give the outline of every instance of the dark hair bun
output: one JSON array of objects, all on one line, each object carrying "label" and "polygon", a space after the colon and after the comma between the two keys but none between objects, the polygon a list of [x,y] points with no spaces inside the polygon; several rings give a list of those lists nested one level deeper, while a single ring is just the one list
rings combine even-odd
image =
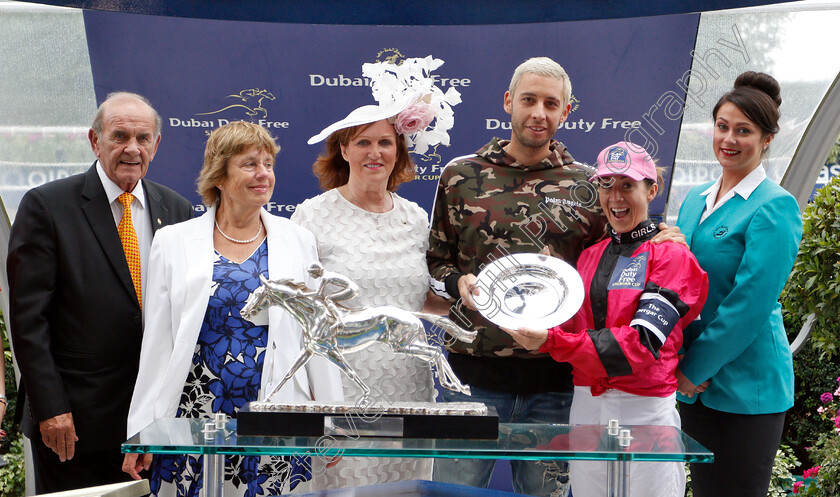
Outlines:
[{"label": "dark hair bun", "polygon": [[766,94],[776,103],[777,107],[781,105],[782,101],[780,93],[780,86],[777,80],[771,76],[765,73],[751,71],[747,71],[737,77],[734,84],[734,88],[745,87],[749,87],[762,92]]}]

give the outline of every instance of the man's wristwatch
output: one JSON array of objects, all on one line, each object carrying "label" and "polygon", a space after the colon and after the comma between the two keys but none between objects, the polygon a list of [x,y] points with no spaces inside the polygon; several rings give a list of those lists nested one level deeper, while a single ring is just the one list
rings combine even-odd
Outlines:
[{"label": "man's wristwatch", "polygon": [[4,403],[2,404],[7,404],[7,398],[5,394],[0,394],[0,402]]}]

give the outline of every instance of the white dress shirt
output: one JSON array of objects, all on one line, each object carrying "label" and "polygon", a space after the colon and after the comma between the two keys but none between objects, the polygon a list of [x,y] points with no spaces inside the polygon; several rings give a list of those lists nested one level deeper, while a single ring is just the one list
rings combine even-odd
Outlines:
[{"label": "white dress shirt", "polygon": [[733,188],[722,196],[718,202],[715,201],[721,186],[722,176],[710,187],[699,195],[706,196],[706,207],[700,219],[701,223],[717,209],[723,205],[737,194],[746,200],[766,177],[766,171],[760,163],[757,167],[746,176]]}]

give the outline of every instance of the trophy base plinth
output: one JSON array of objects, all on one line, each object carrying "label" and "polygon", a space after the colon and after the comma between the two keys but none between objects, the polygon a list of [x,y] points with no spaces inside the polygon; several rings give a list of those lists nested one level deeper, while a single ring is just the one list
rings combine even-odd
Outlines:
[{"label": "trophy base plinth", "polygon": [[261,402],[251,402],[242,407],[237,413],[237,435],[242,436],[305,436],[318,437],[323,435],[357,437],[365,437],[463,439],[497,439],[499,422],[495,408],[478,403],[396,403],[385,406],[376,405],[367,407],[345,402],[324,404],[318,403],[277,404]]}]

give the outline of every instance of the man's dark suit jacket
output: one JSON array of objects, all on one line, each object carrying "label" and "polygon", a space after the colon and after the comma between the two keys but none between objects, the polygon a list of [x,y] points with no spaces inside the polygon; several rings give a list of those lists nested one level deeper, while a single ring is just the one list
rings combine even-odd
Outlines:
[{"label": "man's dark suit jacket", "polygon": [[[94,165],[85,173],[51,182],[31,190],[22,198],[11,233],[7,265],[10,288],[10,320],[14,351],[22,374],[21,390],[29,404],[29,416],[24,415],[22,429],[28,437],[40,436],[38,422],[72,411],[78,441],[76,453],[117,450],[126,437],[126,419],[137,373],[142,336],[141,311],[109,203]],[[150,181],[142,180],[153,230],[191,218],[192,206],[186,199],[170,189]]]}]

